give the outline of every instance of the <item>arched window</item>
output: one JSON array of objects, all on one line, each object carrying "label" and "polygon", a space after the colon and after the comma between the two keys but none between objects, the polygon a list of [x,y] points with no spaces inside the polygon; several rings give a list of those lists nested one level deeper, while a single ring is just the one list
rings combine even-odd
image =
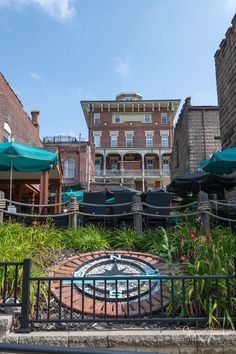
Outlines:
[{"label": "arched window", "polygon": [[11,139],[11,129],[8,123],[4,122],[3,138],[3,142],[9,142]]},{"label": "arched window", "polygon": [[62,160],[62,164],[63,174],[65,179],[72,179],[74,178],[75,166],[75,161],[73,160]]}]

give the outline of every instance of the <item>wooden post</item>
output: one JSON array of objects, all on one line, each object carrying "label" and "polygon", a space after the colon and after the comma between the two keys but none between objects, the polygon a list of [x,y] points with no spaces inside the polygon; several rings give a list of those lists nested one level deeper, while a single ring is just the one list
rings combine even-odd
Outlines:
[{"label": "wooden post", "polygon": [[[4,198],[5,196],[4,192],[0,191],[0,208],[3,209],[5,208],[5,203]],[[3,224],[3,215],[4,213],[0,211],[0,224]]]},{"label": "wooden post", "polygon": [[[49,173],[48,171],[44,171],[43,173],[42,171],[40,182],[40,204],[48,205],[48,195],[49,177]],[[41,213],[45,214],[47,213],[47,209],[42,207],[40,207],[40,215]]]},{"label": "wooden post", "polygon": [[68,207],[68,211],[71,212],[73,212],[73,214],[69,215],[69,227],[72,228],[77,228],[77,217],[78,205],[77,200],[75,196],[71,196],[70,199],[70,203]]},{"label": "wooden post", "polygon": [[[61,203],[61,197],[62,187],[61,183],[57,183],[56,185],[55,196],[55,204]],[[61,205],[58,205],[54,207],[54,212],[56,213],[60,213],[61,211]]]},{"label": "wooden post", "polygon": [[207,208],[207,201],[209,204],[208,194],[202,191],[200,191],[199,194],[199,201],[201,206],[201,203],[205,203],[204,207],[203,205],[203,210],[200,215],[201,221],[201,226],[203,233],[210,230],[210,216],[206,213],[204,209]]},{"label": "wooden post", "polygon": [[143,206],[141,200],[141,196],[137,195],[136,194],[133,198],[132,211],[133,211],[136,213],[133,215],[134,229],[137,233],[137,234],[141,234],[142,232],[142,214],[138,213],[143,211]]}]

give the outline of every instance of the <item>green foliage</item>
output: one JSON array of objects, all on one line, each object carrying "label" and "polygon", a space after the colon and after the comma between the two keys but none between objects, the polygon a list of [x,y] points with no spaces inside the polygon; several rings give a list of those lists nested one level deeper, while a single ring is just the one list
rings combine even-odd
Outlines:
[{"label": "green foliage", "polygon": [[90,225],[85,228],[72,229],[68,229],[64,231],[62,242],[64,247],[73,249],[78,250],[81,252],[85,252],[103,250],[109,248],[108,236],[109,232],[104,229],[99,229],[93,226],[94,225]]},{"label": "green foliage", "polygon": [[[17,224],[0,225],[0,261],[21,261],[25,258],[32,258],[32,276],[38,276],[47,274],[49,265],[56,260],[56,254],[64,249],[73,249],[79,252],[85,252],[109,249],[118,249],[149,252],[163,257],[172,268],[174,274],[191,275],[225,275],[234,273],[233,257],[236,253],[236,237],[229,228],[213,228],[209,234],[202,235],[198,227],[193,223],[185,222],[168,229],[160,228],[150,231],[146,231],[141,235],[137,235],[133,229],[126,229],[108,230],[97,228],[91,225],[83,228],[62,230],[56,229],[49,223],[39,226],[27,227]],[[225,280],[208,280],[207,284],[204,279],[194,283],[191,279],[185,283],[185,297],[183,303],[182,286],[182,281],[175,282],[175,310],[170,304],[167,310],[171,315],[174,311],[180,316],[195,315],[208,316],[208,323],[210,327],[216,327],[220,325],[218,318],[220,314],[224,319],[223,326],[234,328],[230,313],[236,310],[236,301],[235,297],[236,281],[233,277],[227,284]],[[8,285],[9,294],[13,293],[14,278],[15,274],[13,267],[9,267],[8,274]],[[0,268],[0,294],[4,286],[3,278],[4,269]],[[18,280],[18,285],[21,286],[22,274],[21,269]],[[208,294],[208,301],[206,301],[206,290]],[[229,302],[231,307],[229,312]]]}]

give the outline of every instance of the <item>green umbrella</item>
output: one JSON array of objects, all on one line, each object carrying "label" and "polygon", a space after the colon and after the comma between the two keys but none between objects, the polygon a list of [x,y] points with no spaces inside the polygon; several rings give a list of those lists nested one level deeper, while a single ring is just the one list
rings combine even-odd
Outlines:
[{"label": "green umbrella", "polygon": [[37,172],[46,171],[56,167],[57,163],[57,155],[53,153],[46,150],[25,145],[14,142],[9,142],[5,143],[0,143],[0,171],[10,171],[10,201],[12,197],[12,171],[23,172]]},{"label": "green umbrella", "polygon": [[210,159],[200,162],[200,166],[204,171],[209,172],[216,174],[229,174],[235,171],[236,169],[236,147],[232,147],[234,148],[227,149],[223,151],[214,153],[213,154]]}]

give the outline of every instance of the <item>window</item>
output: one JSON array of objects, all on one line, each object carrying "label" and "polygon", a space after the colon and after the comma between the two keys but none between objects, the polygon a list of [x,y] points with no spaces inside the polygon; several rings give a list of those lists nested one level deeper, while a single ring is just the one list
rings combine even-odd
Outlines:
[{"label": "window", "polygon": [[169,175],[169,161],[167,160],[163,160],[162,168],[164,176],[165,175]]},{"label": "window", "polygon": [[153,147],[153,134],[151,133],[147,133],[146,136],[146,147]]},{"label": "window", "polygon": [[126,147],[130,148],[133,147],[133,134],[131,133],[127,133],[126,136]]},{"label": "window", "polygon": [[115,123],[120,123],[121,121],[121,116],[119,115],[115,115],[114,120]]},{"label": "window", "polygon": [[99,125],[100,123],[100,113],[94,113],[94,123],[95,125]]},{"label": "window", "polygon": [[11,139],[11,129],[8,123],[4,122],[4,126],[3,137],[3,142],[9,142]]},{"label": "window", "polygon": [[169,139],[168,134],[162,134],[161,137],[162,143],[162,147],[168,147],[169,145]]},{"label": "window", "polygon": [[96,175],[100,174],[101,168],[101,160],[99,159],[95,159],[95,173]]},{"label": "window", "polygon": [[66,179],[72,179],[74,178],[75,164],[74,160],[62,160],[62,164],[63,174],[65,178]]},{"label": "window", "polygon": [[166,113],[162,113],[161,116],[161,124],[167,124],[168,122],[168,118]]},{"label": "window", "polygon": [[118,137],[117,133],[111,133],[111,147],[117,147],[118,145]]},{"label": "window", "polygon": [[151,114],[144,114],[144,123],[151,123],[152,121],[152,119]]},{"label": "window", "polygon": [[100,147],[101,139],[101,134],[99,133],[94,133],[94,141],[95,147]]},{"label": "window", "polygon": [[111,170],[113,171],[117,171],[118,169],[118,162],[114,160],[112,160],[111,163]]},{"label": "window", "polygon": [[153,160],[152,159],[148,159],[146,163],[147,165],[147,170],[153,170]]}]

